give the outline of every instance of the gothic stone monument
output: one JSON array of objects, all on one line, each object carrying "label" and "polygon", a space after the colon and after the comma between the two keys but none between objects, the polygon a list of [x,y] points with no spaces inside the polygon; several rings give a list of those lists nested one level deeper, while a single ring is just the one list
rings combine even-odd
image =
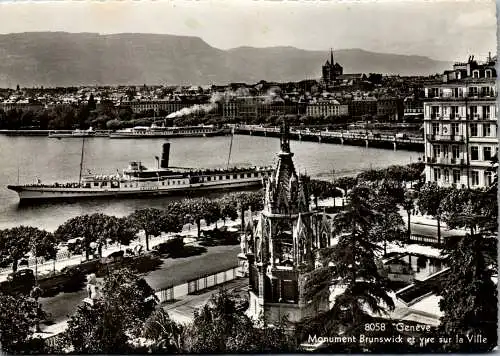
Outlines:
[{"label": "gothic stone monument", "polygon": [[292,160],[293,154],[290,150],[288,125],[284,123],[281,132],[281,148],[275,170],[266,183],[264,208],[261,213],[253,234],[246,244],[250,290],[248,315],[255,319],[263,317],[266,323],[275,324],[285,317],[293,324],[327,309],[329,292],[327,288],[318,292],[312,297],[306,298],[304,294],[310,273],[316,266],[316,254],[317,250],[331,245],[331,232],[329,222],[324,214],[311,210],[308,188],[309,179],[306,175],[298,177]]}]

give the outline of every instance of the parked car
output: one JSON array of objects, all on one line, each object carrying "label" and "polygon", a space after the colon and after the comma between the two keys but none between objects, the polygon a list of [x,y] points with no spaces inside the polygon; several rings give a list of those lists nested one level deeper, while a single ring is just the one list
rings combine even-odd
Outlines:
[{"label": "parked car", "polygon": [[24,294],[28,294],[35,284],[35,279],[34,275],[33,270],[29,269],[21,269],[17,271],[8,275],[6,281],[0,283],[0,289],[8,293],[15,294],[20,293]]}]

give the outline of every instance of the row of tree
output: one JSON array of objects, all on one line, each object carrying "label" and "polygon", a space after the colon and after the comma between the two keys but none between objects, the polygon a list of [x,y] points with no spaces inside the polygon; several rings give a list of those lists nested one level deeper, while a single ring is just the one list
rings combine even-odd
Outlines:
[{"label": "row of tree", "polygon": [[171,202],[163,209],[149,208],[138,210],[126,217],[119,218],[98,213],[74,217],[59,226],[53,234],[35,227],[23,226],[0,230],[0,266],[12,265],[13,271],[17,270],[18,262],[29,254],[47,259],[54,259],[57,253],[58,243],[78,238],[77,248],[85,251],[87,260],[92,250],[92,245],[96,247],[98,254],[102,256],[102,248],[109,243],[118,243],[122,245],[128,245],[137,238],[139,230],[143,230],[146,238],[146,250],[149,250],[149,237],[165,233],[182,231],[183,226],[188,223],[196,224],[199,238],[202,219],[207,225],[215,223],[220,220],[235,220],[239,215],[244,216],[243,212],[249,208],[255,211],[262,210],[262,192],[242,192],[229,194],[217,199],[197,198]]}]

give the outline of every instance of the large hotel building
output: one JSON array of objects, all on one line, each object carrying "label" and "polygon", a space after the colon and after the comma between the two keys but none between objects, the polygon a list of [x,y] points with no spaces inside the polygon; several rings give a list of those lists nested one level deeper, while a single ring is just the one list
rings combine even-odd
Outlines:
[{"label": "large hotel building", "polygon": [[441,81],[425,86],[424,119],[425,147],[426,164],[425,173],[427,182],[436,182],[441,186],[454,186],[460,188],[477,188],[489,186],[493,180],[493,176],[491,159],[498,151],[496,98],[497,94],[495,65],[496,57],[489,56],[487,61],[481,64],[477,62],[471,56],[466,63],[456,63],[451,71],[445,71]]}]

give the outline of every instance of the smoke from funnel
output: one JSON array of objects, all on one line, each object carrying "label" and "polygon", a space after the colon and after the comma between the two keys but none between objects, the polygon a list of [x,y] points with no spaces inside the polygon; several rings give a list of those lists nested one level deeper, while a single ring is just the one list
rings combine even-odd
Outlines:
[{"label": "smoke from funnel", "polygon": [[218,103],[224,102],[228,102],[232,98],[238,96],[237,92],[227,91],[223,93],[216,92],[212,94],[209,100],[209,103],[205,104],[197,104],[192,106],[188,108],[184,108],[168,115],[167,118],[171,119],[173,118],[177,118],[194,114],[205,114],[217,109]]}]

